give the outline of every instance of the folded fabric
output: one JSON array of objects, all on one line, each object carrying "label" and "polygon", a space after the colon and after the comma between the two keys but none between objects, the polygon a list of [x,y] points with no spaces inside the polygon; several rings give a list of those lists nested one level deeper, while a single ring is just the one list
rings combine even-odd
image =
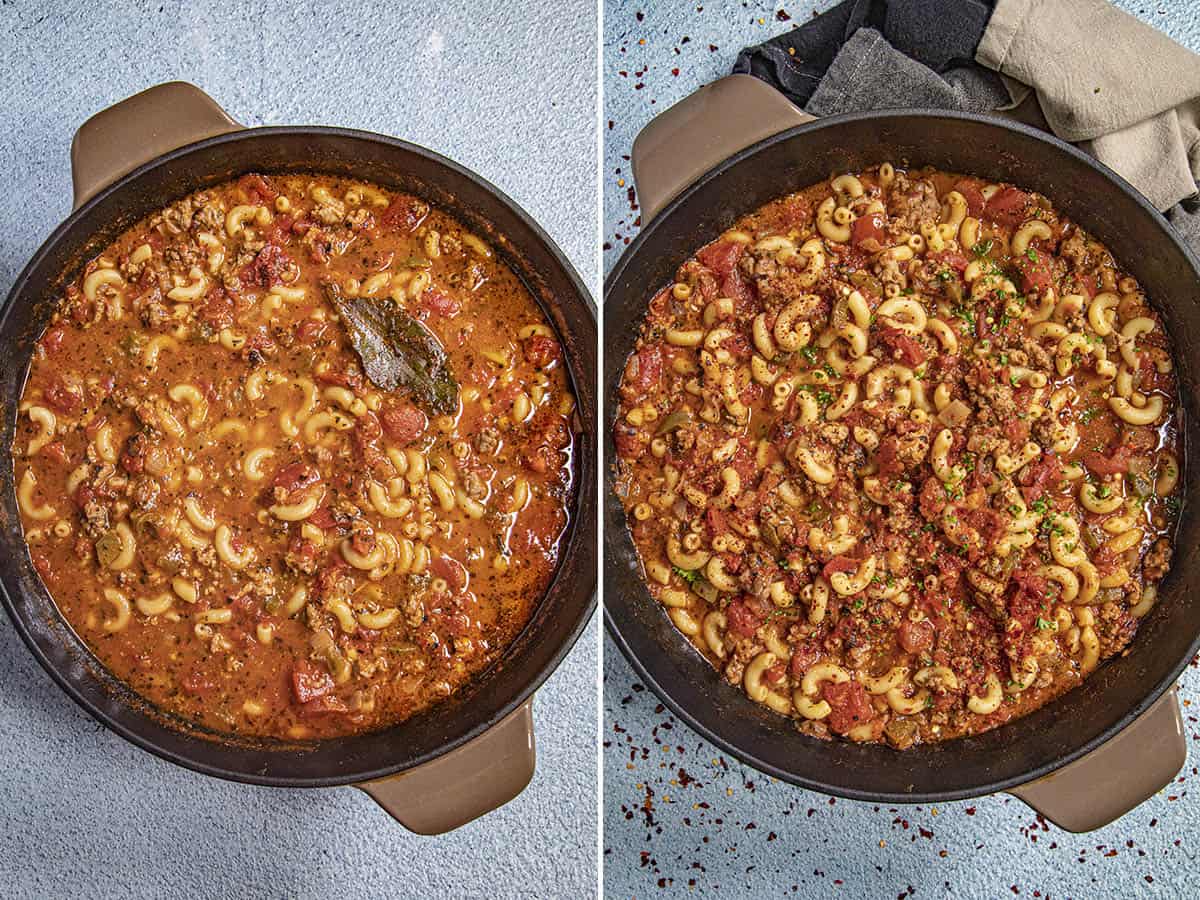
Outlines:
[{"label": "folded fabric", "polygon": [[974,68],[974,55],[992,13],[993,0],[846,0],[800,27],[741,53],[734,67],[735,72],[752,74],[775,85],[800,107],[805,107],[842,49],[860,29],[872,29],[880,34],[900,53],[938,73],[964,66]]},{"label": "folded fabric", "polygon": [[[849,0],[791,32],[743,51],[733,69],[767,80],[812,115],[822,116],[855,110],[918,106],[981,112],[1001,112],[1030,121],[1079,146],[1121,174],[1167,216],[1199,252],[1200,222],[1195,201],[1200,170],[1200,58],[1144,23],[1101,0],[999,0],[994,4],[981,0]],[[1097,46],[1096,35],[1104,35],[1103,48]]]},{"label": "folded fabric", "polygon": [[1050,130],[1064,140],[1078,143],[1123,176],[1163,210],[1194,194],[1200,170],[1200,58],[1143,22],[1100,0],[1000,0],[976,51],[977,62],[1035,90]]}]

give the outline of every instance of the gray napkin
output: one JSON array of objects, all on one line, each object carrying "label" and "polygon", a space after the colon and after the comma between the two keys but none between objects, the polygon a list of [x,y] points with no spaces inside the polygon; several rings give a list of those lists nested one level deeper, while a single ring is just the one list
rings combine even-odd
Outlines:
[{"label": "gray napkin", "polygon": [[804,108],[817,117],[856,110],[922,106],[1007,114],[1045,129],[1076,144],[1121,174],[1161,210],[1194,250],[1200,254],[1200,212],[1196,183],[1200,173],[1200,58],[1133,17],[1100,0],[999,0],[979,43],[974,64],[964,64],[938,72],[893,47],[879,31],[865,26],[853,33],[838,52]]}]

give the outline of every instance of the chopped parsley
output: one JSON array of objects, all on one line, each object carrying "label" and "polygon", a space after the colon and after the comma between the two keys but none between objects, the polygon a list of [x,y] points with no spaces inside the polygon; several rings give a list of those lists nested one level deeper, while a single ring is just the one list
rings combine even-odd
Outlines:
[{"label": "chopped parsley", "polygon": [[1038,617],[1035,622],[1036,626],[1039,630],[1057,630],[1057,621],[1048,620]]},{"label": "chopped parsley", "polygon": [[817,352],[815,348],[811,346],[806,346],[801,349],[800,353],[810,365],[814,365],[817,360]]},{"label": "chopped parsley", "polygon": [[700,580],[700,574],[698,570],[687,570],[677,566],[672,566],[674,573],[687,583],[689,586],[694,587],[696,583]]},{"label": "chopped parsley", "polygon": [[991,250],[994,244],[993,240],[989,238],[981,241],[977,241],[972,248],[972,251],[976,256],[981,257],[987,256]]},{"label": "chopped parsley", "polygon": [[954,308],[953,313],[956,317],[961,319],[970,326],[974,327],[975,321],[974,312],[966,306],[960,304]]}]

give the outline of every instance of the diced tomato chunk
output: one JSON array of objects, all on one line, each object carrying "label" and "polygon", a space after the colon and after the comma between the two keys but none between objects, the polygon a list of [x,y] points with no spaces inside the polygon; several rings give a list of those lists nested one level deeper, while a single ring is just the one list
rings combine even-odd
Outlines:
[{"label": "diced tomato chunk", "polygon": [[766,670],[764,674],[764,680],[770,684],[776,686],[783,682],[787,674],[787,668],[785,664],[781,663],[777,664]]},{"label": "diced tomato chunk", "polygon": [[61,378],[57,378],[45,387],[44,396],[46,403],[57,412],[69,416],[76,416],[82,411],[83,403],[83,396],[78,390],[68,386]]},{"label": "diced tomato chunk", "polygon": [[983,216],[998,224],[1014,227],[1024,221],[1030,197],[1026,192],[1011,186],[1006,186],[997,191],[987,202],[983,210]]},{"label": "diced tomato chunk", "polygon": [[729,530],[724,511],[714,506],[708,506],[705,511],[705,524],[710,538],[718,536],[725,533]]},{"label": "diced tomato chunk", "polygon": [[533,335],[525,341],[524,354],[527,361],[536,368],[543,369],[548,367],[558,360],[560,352],[559,343],[552,338],[542,335]]},{"label": "diced tomato chunk", "polygon": [[290,238],[296,223],[293,217],[289,215],[278,215],[274,219],[264,236],[267,243],[276,244],[282,244]]},{"label": "diced tomato chunk", "polygon": [[715,273],[719,279],[724,279],[734,270],[744,250],[744,246],[739,243],[723,241],[708,245],[697,253],[697,259],[704,265]]},{"label": "diced tomato chunk", "polygon": [[39,452],[39,454],[47,457],[61,464],[66,464],[68,461],[67,451],[64,445],[61,441],[53,441],[43,446]]},{"label": "diced tomato chunk", "polygon": [[330,326],[329,322],[312,318],[306,318],[296,326],[295,336],[297,343],[306,346],[311,346],[320,341]]},{"label": "diced tomato chunk", "polygon": [[897,641],[906,652],[915,654],[925,652],[932,647],[934,636],[934,627],[927,618],[915,623],[905,618],[897,629]]},{"label": "diced tomato chunk", "polygon": [[951,250],[945,250],[928,254],[927,258],[943,267],[954,270],[956,272],[963,273],[969,264],[967,257],[963,254],[959,252]]},{"label": "diced tomato chunk", "polygon": [[884,219],[882,214],[877,212],[857,218],[853,223],[851,235],[851,242],[855,245],[860,245],[869,240],[874,240],[881,248],[884,235]]},{"label": "diced tomato chunk", "polygon": [[789,665],[791,677],[796,680],[801,679],[805,672],[821,658],[823,651],[816,642],[811,640],[794,648]]},{"label": "diced tomato chunk", "polygon": [[428,424],[427,415],[409,403],[398,402],[381,409],[380,420],[383,430],[391,440],[399,444],[410,444],[423,434]]},{"label": "diced tomato chunk", "polygon": [[336,520],[331,510],[328,506],[321,506],[312,513],[306,521],[311,524],[323,530],[328,530],[336,526]]},{"label": "diced tomato chunk", "polygon": [[626,364],[622,384],[622,392],[637,398],[643,398],[661,379],[663,365],[662,354],[659,345],[655,344],[643,348],[631,356]]},{"label": "diced tomato chunk", "polygon": [[875,460],[880,475],[885,477],[897,474],[903,470],[904,466],[898,455],[898,439],[890,434],[881,441],[876,451]]},{"label": "diced tomato chunk", "polygon": [[356,419],[352,435],[354,445],[360,459],[369,467],[373,467],[386,457],[377,443],[384,433],[379,419],[374,412],[368,411]]},{"label": "diced tomato chunk", "polygon": [[283,488],[287,493],[291,494],[317,483],[320,479],[320,473],[314,466],[303,462],[297,462],[286,466],[277,472],[272,481],[272,486]]},{"label": "diced tomato chunk", "polygon": [[431,560],[430,565],[431,572],[445,581],[452,592],[461,591],[467,584],[467,572],[461,563],[449,556],[440,555]]},{"label": "diced tomato chunk", "polygon": [[333,691],[335,685],[332,677],[328,671],[307,659],[298,659],[292,664],[291,683],[294,699],[299,704],[306,704]]},{"label": "diced tomato chunk", "polygon": [[931,475],[923,485],[919,497],[919,508],[923,517],[928,520],[936,519],[948,503],[945,485],[937,478]]},{"label": "diced tomato chunk", "polygon": [[753,308],[755,301],[755,295],[749,283],[744,280],[739,271],[735,268],[726,276],[721,285],[721,295],[734,299],[735,311],[739,316],[748,314]]},{"label": "diced tomato chunk", "polygon": [[273,243],[267,243],[259,252],[253,261],[242,268],[240,276],[246,283],[265,289],[282,282],[284,273],[294,266],[292,259],[281,247]]},{"label": "diced tomato chunk", "polygon": [[406,195],[402,195],[395,198],[389,205],[380,217],[380,225],[387,230],[397,230],[410,233],[416,229],[428,213],[428,208],[414,198]]},{"label": "diced tomato chunk", "polygon": [[1018,570],[1013,572],[1010,581],[1011,590],[1006,599],[1006,607],[1009,617],[1019,622],[1026,632],[1033,628],[1036,618],[1048,610],[1047,581],[1039,575]]},{"label": "diced tomato chunk", "polygon": [[1014,417],[1006,422],[1003,427],[1004,433],[1007,439],[1015,445],[1022,445],[1029,439],[1030,431],[1030,425],[1028,421]]},{"label": "diced tomato chunk", "polygon": [[1031,503],[1039,499],[1049,486],[1056,484],[1062,480],[1062,466],[1060,458],[1051,452],[1045,452],[1040,459],[1027,467],[1021,476],[1022,492],[1027,502]]},{"label": "diced tomato chunk", "polygon": [[634,459],[642,453],[645,443],[638,429],[619,419],[613,426],[613,438],[617,453],[620,458],[628,460]]},{"label": "diced tomato chunk", "polygon": [[989,547],[1004,534],[1007,528],[1007,524],[1003,516],[989,508],[960,508],[960,514],[966,523],[982,537],[985,547]]},{"label": "diced tomato chunk", "polygon": [[421,303],[422,307],[437,315],[445,317],[453,317],[459,313],[461,306],[457,300],[434,288],[429,288],[421,296]]},{"label": "diced tomato chunk", "polygon": [[1104,476],[1127,473],[1129,469],[1129,459],[1132,453],[1132,448],[1127,445],[1120,445],[1105,452],[1089,450],[1082,453],[1081,458],[1085,466],[1096,475]]},{"label": "diced tomato chunk", "polygon": [[329,368],[315,373],[314,377],[316,381],[328,385],[335,385],[345,387],[351,390],[357,390],[362,387],[362,375],[355,371],[343,371]]},{"label": "diced tomato chunk", "polygon": [[894,328],[882,328],[880,332],[880,341],[891,348],[898,359],[906,365],[913,367],[918,366],[925,361],[926,351],[918,341],[900,329]]},{"label": "diced tomato chunk", "polygon": [[742,599],[731,602],[726,610],[728,630],[737,637],[751,637],[762,623],[762,618],[746,604]]},{"label": "diced tomato chunk", "polygon": [[198,312],[199,317],[215,332],[232,326],[234,321],[234,304],[232,299],[222,287],[218,286],[210,290],[204,299]]},{"label": "diced tomato chunk", "polygon": [[1015,262],[1020,278],[1020,287],[1023,294],[1040,294],[1051,286],[1052,278],[1052,271],[1048,261],[1031,250],[1030,252],[1034,254],[1033,258],[1026,257],[1018,258]]},{"label": "diced tomato chunk", "polygon": [[59,351],[65,336],[65,329],[61,326],[56,326],[46,331],[39,343],[47,355],[53,355]]},{"label": "diced tomato chunk", "polygon": [[827,581],[831,579],[832,575],[840,572],[844,573],[857,571],[860,562],[849,557],[839,555],[830,560],[823,568],[823,575]]},{"label": "diced tomato chunk", "polygon": [[984,210],[985,202],[979,182],[973,179],[961,179],[952,187],[963,196],[967,203],[969,216],[979,217]]},{"label": "diced tomato chunk", "polygon": [[821,686],[822,697],[831,706],[831,713],[826,720],[833,731],[839,734],[845,734],[857,725],[867,722],[874,716],[874,711],[864,687],[857,681],[851,680],[839,684],[829,681],[823,682]]},{"label": "diced tomato chunk", "polygon": [[253,203],[266,204],[272,204],[280,194],[265,176],[257,173],[250,173],[238,179],[238,186]]}]

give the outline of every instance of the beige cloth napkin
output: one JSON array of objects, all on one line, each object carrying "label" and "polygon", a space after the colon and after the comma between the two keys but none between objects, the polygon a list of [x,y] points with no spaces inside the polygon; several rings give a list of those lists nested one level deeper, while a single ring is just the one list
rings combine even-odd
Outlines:
[{"label": "beige cloth napkin", "polygon": [[1162,211],[1197,193],[1196,183],[1200,176],[1200,58],[1152,27],[1101,0],[999,0],[976,52],[977,62],[1004,75],[1014,106],[1024,102],[1032,90],[1050,129],[1061,139],[1076,143],[1121,174]]}]

